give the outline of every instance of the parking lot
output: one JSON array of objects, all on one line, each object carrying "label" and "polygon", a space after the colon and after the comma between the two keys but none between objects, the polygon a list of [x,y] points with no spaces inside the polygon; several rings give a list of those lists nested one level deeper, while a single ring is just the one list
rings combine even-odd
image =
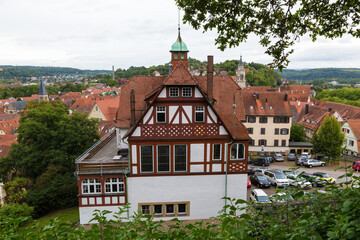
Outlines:
[{"label": "parking lot", "polygon": [[[336,170],[338,167],[342,166],[344,167],[346,163],[348,167],[350,164],[351,166],[351,162],[343,163],[341,163],[341,165],[337,163],[332,164],[331,166],[327,165],[323,167],[316,167],[310,168],[302,166],[296,166],[294,161],[290,161],[284,160],[284,162],[276,162],[269,164],[271,165],[265,168],[272,169],[288,170],[291,168],[299,167],[298,171],[303,171],[307,173],[323,172],[328,174],[332,177],[336,179],[337,183],[346,182],[345,178],[341,179],[337,178],[340,176],[345,174],[345,170],[344,169],[340,169]],[[263,189],[269,196],[275,193],[276,189],[276,188],[272,186],[268,188]],[[249,200],[249,196],[252,189],[257,189],[256,185],[251,187],[252,188],[248,188],[247,196],[247,200]],[[360,173],[355,171],[354,174],[356,176],[360,176]],[[256,166],[249,164],[249,167],[258,167],[260,166]],[[352,171],[351,167],[348,171]]]}]

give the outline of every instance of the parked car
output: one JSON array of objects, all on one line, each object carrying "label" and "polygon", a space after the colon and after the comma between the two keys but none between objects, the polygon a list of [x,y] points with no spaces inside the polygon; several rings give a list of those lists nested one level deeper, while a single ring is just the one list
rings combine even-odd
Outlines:
[{"label": "parked car", "polygon": [[313,187],[323,187],[328,183],[324,180],[322,180],[318,177],[312,174],[304,173],[302,175],[303,179],[304,178],[311,183]]},{"label": "parked car", "polygon": [[251,188],[252,185],[250,179],[248,177],[247,184],[247,188]]},{"label": "parked car", "polygon": [[290,161],[296,161],[297,159],[296,154],[295,153],[291,153],[287,156],[287,160]]},{"label": "parked car", "polygon": [[272,158],[276,161],[281,162],[279,161],[284,161],[284,159],[282,155],[283,154],[275,154]]},{"label": "parked car", "polygon": [[315,172],[317,173],[313,173],[313,175],[318,176],[321,180],[325,180],[328,184],[334,184],[336,183],[336,179],[332,177],[330,177],[327,173],[319,172]]},{"label": "parked car", "polygon": [[249,174],[252,175],[258,172],[263,174],[268,168],[264,168],[254,167],[250,170]]},{"label": "parked car", "polygon": [[310,159],[311,158],[311,154],[307,152],[303,152],[301,155],[301,157],[303,157],[307,159]]},{"label": "parked car", "polygon": [[311,167],[321,166],[325,166],[325,162],[316,160],[314,159],[307,159],[309,160],[305,160],[303,163],[304,166],[312,168]]},{"label": "parked car", "polygon": [[314,159],[319,160],[328,160],[331,158],[329,156],[321,155],[316,155]]},{"label": "parked car", "polygon": [[274,194],[270,196],[270,200],[273,202],[283,202],[294,201],[294,199],[291,195],[281,192]]},{"label": "parked car", "polygon": [[271,186],[271,184],[268,179],[263,175],[265,174],[259,173],[255,173],[254,175],[250,176],[250,180],[253,185],[258,187],[261,188],[267,188]]},{"label": "parked car", "polygon": [[252,161],[253,163],[253,165],[264,166],[269,166],[270,164],[270,162],[265,158],[267,157],[259,157]]},{"label": "parked car", "polygon": [[266,170],[264,174],[266,178],[270,181],[270,183],[276,187],[284,187],[289,185],[289,180],[281,170]]},{"label": "parked car", "polygon": [[303,166],[303,162],[307,160],[307,158],[303,157],[298,158],[295,162],[297,164],[295,165],[302,166]]},{"label": "parked car", "polygon": [[271,157],[264,157],[270,162],[268,163],[273,163],[274,161],[275,160]]},{"label": "parked car", "polygon": [[291,175],[296,177],[302,173],[303,172],[301,172],[297,170],[283,170],[283,172],[286,176],[290,176]]},{"label": "parked car", "polygon": [[297,187],[300,187],[302,189],[310,189],[312,188],[312,184],[304,178],[297,176],[292,175],[288,175],[287,178],[289,179],[290,185]]},{"label": "parked car", "polygon": [[272,202],[270,201],[268,196],[263,190],[259,189],[255,189],[251,191],[250,196],[250,201],[254,201],[260,203],[268,203]]},{"label": "parked car", "polygon": [[360,169],[360,161],[355,161],[354,163],[353,161],[352,167],[353,169],[359,171]]}]

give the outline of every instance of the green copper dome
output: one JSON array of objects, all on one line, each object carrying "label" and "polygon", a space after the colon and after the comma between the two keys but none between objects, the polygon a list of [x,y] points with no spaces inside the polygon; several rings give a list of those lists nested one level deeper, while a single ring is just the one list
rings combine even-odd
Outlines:
[{"label": "green copper dome", "polygon": [[188,50],[186,45],[182,40],[180,36],[179,36],[176,41],[172,46],[170,51],[182,51],[187,52],[190,50]]}]

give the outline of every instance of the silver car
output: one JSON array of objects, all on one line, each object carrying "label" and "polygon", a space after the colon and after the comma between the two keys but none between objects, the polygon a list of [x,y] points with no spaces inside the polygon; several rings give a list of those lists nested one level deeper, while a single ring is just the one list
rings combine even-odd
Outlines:
[{"label": "silver car", "polygon": [[264,173],[265,177],[269,180],[270,183],[276,187],[284,187],[289,185],[289,180],[281,170],[266,170]]},{"label": "silver car", "polygon": [[325,162],[316,160],[314,159],[310,159],[305,161],[304,160],[303,165],[310,168],[312,167],[321,166],[325,166]]}]

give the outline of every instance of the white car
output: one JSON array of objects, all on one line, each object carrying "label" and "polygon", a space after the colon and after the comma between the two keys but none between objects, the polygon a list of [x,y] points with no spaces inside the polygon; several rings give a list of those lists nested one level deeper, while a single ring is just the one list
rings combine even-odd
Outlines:
[{"label": "white car", "polygon": [[290,185],[297,187],[299,187],[303,189],[310,189],[312,188],[312,184],[304,178],[292,175],[287,175],[288,180],[289,178]]},{"label": "white car", "polygon": [[263,190],[259,189],[253,189],[250,194],[250,201],[254,201],[260,203],[269,203],[271,202],[268,196]]},{"label": "white car", "polygon": [[300,157],[303,157],[309,159],[311,158],[311,154],[310,154],[306,152],[305,152],[303,153],[302,153]]},{"label": "white car", "polygon": [[294,201],[294,198],[290,195],[283,192],[279,192],[279,193],[274,194],[270,196],[270,200],[273,202],[281,202],[281,203],[289,201]]},{"label": "white car", "polygon": [[284,187],[289,185],[289,180],[284,173],[280,170],[266,170],[264,173],[265,177],[269,180],[270,183],[276,187]]}]

